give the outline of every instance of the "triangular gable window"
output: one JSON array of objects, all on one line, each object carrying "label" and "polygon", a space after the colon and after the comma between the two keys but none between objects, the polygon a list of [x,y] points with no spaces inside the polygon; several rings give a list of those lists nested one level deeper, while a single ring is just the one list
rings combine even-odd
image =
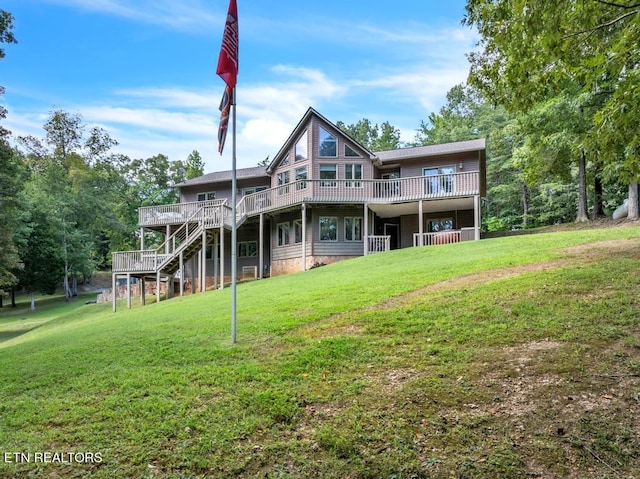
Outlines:
[{"label": "triangular gable window", "polygon": [[290,164],[289,155],[288,153],[281,162],[280,161],[279,167],[284,167],[289,165]]},{"label": "triangular gable window", "polygon": [[360,155],[353,149],[349,146],[345,144],[345,157],[360,157]]},{"label": "triangular gable window", "polygon": [[319,156],[324,157],[337,157],[337,138],[322,127],[319,127]]},{"label": "triangular gable window", "polygon": [[308,159],[308,151],[307,136],[307,132],[305,131],[296,144],[295,149],[295,162],[302,161]]}]

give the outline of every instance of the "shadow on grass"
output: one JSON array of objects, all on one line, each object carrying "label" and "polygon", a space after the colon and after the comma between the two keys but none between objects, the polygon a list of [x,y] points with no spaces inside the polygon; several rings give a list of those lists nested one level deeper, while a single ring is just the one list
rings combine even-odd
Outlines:
[{"label": "shadow on grass", "polygon": [[15,329],[3,331],[0,331],[0,345],[4,342],[8,341],[24,334],[34,330],[41,326],[43,323],[39,322],[38,324],[33,324],[32,327],[20,327],[19,329]]}]

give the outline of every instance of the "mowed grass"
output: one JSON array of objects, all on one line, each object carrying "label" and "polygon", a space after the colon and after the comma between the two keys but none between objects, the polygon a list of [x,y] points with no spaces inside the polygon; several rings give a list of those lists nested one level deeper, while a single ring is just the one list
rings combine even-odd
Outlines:
[{"label": "mowed grass", "polygon": [[[37,312],[0,310],[0,477],[254,478],[424,478],[640,477],[640,228],[634,226],[561,232],[403,250],[347,261],[302,273],[238,285],[238,344],[230,345],[230,290],[209,292],[128,309],[121,302],[115,314],[109,305],[84,305],[85,297],[68,304],[60,301]],[[77,453],[70,462],[35,462],[35,453]],[[38,328],[20,330],[20,323],[37,323]]]}]

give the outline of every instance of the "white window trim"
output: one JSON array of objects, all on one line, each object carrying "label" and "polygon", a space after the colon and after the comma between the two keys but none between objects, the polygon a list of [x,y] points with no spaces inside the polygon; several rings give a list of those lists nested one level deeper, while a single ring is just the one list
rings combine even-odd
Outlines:
[{"label": "white window trim", "polygon": [[[318,129],[318,156],[321,158],[338,158],[338,140],[337,136],[328,131],[325,127],[319,126]],[[321,130],[331,137],[335,143],[335,155],[322,155],[320,151],[320,146],[323,141],[321,137]]]},{"label": "white window trim", "polygon": [[[246,241],[238,242],[238,257],[242,258],[246,258],[257,257],[258,253],[258,242],[254,240],[255,241]],[[252,255],[241,254],[242,246],[245,245],[245,251],[248,251],[248,245],[251,245],[249,244],[254,244],[255,246],[254,250],[254,254]]]},{"label": "white window trim", "polygon": [[[318,229],[319,235],[319,241],[324,242],[337,242],[338,240],[338,218],[334,216],[321,216],[319,219],[318,226],[319,224],[319,231]],[[335,221],[336,229],[335,239],[323,239],[322,236],[322,220],[324,219],[333,220]]]},{"label": "white window trim", "polygon": [[[309,159],[309,155],[308,134],[308,130],[305,130],[300,136],[296,142],[294,146],[294,163],[299,163],[305,161]],[[298,158],[298,146],[302,141],[304,138],[305,156],[299,159]]]},{"label": "white window trim", "polygon": [[[302,228],[302,219],[298,219],[293,221],[294,226],[293,229],[293,234],[294,244],[300,244],[303,242],[302,233],[303,235]],[[301,237],[300,241],[297,241],[296,236],[296,231],[298,227],[300,229]]]},{"label": "white window trim", "polygon": [[[291,237],[290,224],[289,222],[283,222],[277,224],[277,245],[278,247],[282,247],[289,246]],[[287,236],[287,240],[286,244],[285,242],[281,243],[281,236],[280,238],[281,227],[283,227],[286,226]]]},{"label": "white window trim", "polygon": [[[364,165],[360,163],[345,163],[345,187],[352,188],[363,188],[363,182],[362,182],[364,174]],[[353,178],[353,174],[355,173],[355,166],[360,166],[360,178]],[[347,177],[347,167],[352,166],[352,173],[351,177]]]},{"label": "white window trim", "polygon": [[[197,193],[196,197],[198,202],[211,201],[216,199],[216,192],[214,191],[208,191],[210,192],[205,192]],[[204,199],[200,199],[201,196],[204,196]]]},{"label": "white window trim", "polygon": [[[344,154],[345,158],[362,158],[362,157],[354,148],[349,145],[345,143],[344,146]],[[347,152],[347,148],[351,150],[355,155],[348,155]]]},{"label": "white window trim", "polygon": [[[353,243],[354,242],[363,242],[363,234],[362,230],[363,226],[363,217],[345,217],[344,220],[344,228],[345,242]],[[350,220],[348,219],[355,220],[360,220],[360,239],[347,239],[347,231],[348,233],[347,224],[347,220]],[[355,224],[354,220],[352,221],[352,228]],[[352,233],[356,232],[352,229]]]},{"label": "white window trim", "polygon": [[[338,185],[338,167],[337,163],[320,163],[318,169],[320,184],[321,187],[327,187],[336,188]],[[333,166],[334,168],[335,178],[331,179],[325,179],[321,178],[322,174],[322,166]]]},{"label": "white window trim", "polygon": [[247,187],[242,189],[242,195],[244,196],[262,191],[269,189],[271,187],[262,185],[261,186],[251,187]]}]

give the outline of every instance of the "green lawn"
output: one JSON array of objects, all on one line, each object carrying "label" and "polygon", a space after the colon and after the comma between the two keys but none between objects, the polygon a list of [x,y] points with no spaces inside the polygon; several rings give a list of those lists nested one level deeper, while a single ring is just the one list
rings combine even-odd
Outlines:
[{"label": "green lawn", "polygon": [[60,298],[40,303],[36,311],[0,309],[0,477],[194,478],[227,477],[294,478],[424,478],[636,477],[640,468],[640,266],[640,228],[636,226],[560,232],[402,250],[355,259],[297,274],[238,285],[238,345],[230,345],[230,290],[213,291],[126,310],[124,301],[113,314],[110,305],[85,305],[86,296],[65,304]]}]

